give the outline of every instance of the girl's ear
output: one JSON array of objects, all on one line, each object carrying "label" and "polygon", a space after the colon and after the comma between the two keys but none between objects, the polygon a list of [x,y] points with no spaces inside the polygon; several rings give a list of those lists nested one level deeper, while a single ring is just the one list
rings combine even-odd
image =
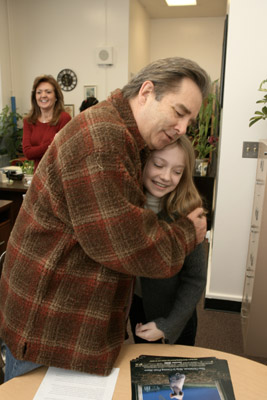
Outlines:
[{"label": "girl's ear", "polygon": [[138,97],[140,104],[145,104],[145,101],[146,103],[148,97],[152,94],[154,95],[154,86],[153,82],[149,81],[144,81],[139,91],[138,96]]}]

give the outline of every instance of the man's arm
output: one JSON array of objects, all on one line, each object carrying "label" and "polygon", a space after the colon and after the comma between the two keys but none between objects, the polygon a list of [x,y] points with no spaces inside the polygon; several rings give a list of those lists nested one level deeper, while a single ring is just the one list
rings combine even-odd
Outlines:
[{"label": "man's arm", "polygon": [[[87,255],[97,263],[121,273],[159,278],[169,277],[179,271],[186,255],[193,250],[196,245],[196,235],[193,222],[188,218],[181,218],[178,223],[169,224],[163,221],[158,221],[156,214],[143,208],[145,198],[142,189],[142,174],[139,150],[131,135],[124,126],[114,127],[108,122],[102,126],[100,122],[91,129],[95,130],[92,135],[88,125],[83,121],[82,132],[77,131],[78,119],[71,120],[55,138],[49,152],[49,159],[45,161],[49,166],[50,182],[55,181],[55,176],[59,177],[58,181],[59,185],[53,185],[53,190],[49,195],[58,214],[59,219],[67,222],[74,231],[74,237]],[[67,204],[61,206],[62,190]],[[71,154],[67,157],[65,153],[69,151]],[[63,142],[67,137],[67,145]]]}]

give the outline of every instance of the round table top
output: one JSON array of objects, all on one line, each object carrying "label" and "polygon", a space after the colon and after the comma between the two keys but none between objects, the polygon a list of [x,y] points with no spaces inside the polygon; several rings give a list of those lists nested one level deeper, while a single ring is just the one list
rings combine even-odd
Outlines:
[{"label": "round table top", "polygon": [[[190,357],[194,358],[207,357],[214,357],[227,360],[235,395],[236,400],[262,400],[267,399],[267,366],[248,359],[227,353],[209,349],[187,346],[159,344],[124,344],[114,366],[120,369],[113,397],[113,400],[131,400],[131,386],[130,361],[141,355],[170,356],[177,357]],[[47,367],[41,367],[36,370],[19,377],[15,378],[0,386],[0,400],[32,400],[46,372]]]}]

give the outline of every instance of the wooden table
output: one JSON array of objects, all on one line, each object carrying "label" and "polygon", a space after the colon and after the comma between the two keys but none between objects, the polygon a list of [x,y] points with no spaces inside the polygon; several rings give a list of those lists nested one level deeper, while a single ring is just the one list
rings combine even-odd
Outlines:
[{"label": "wooden table", "polygon": [[11,181],[10,183],[8,182],[0,182],[0,199],[5,200],[9,200],[13,201],[12,210],[13,214],[13,218],[15,222],[15,220],[20,209],[23,199],[23,194],[27,193],[28,186],[27,186],[22,182],[24,181]]},{"label": "wooden table", "polygon": [[0,200],[0,256],[6,249],[6,247],[8,239],[14,223],[13,212],[12,205],[13,207],[13,201],[7,200]]},{"label": "wooden table", "polygon": [[[142,354],[162,356],[193,357],[215,357],[227,360],[230,370],[231,377],[234,389],[236,400],[263,400],[267,399],[267,366],[250,360],[245,358],[222,352],[209,349],[186,346],[158,344],[125,344],[122,349],[114,367],[120,368],[119,374],[113,398],[113,400],[131,400],[130,369],[130,361]],[[32,400],[44,376],[47,369],[45,366],[22,376],[15,378],[0,386],[0,400]]]}]

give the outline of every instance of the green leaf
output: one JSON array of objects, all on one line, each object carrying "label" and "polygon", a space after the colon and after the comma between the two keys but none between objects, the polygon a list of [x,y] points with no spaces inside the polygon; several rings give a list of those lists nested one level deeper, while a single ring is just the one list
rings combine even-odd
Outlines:
[{"label": "green leaf", "polygon": [[250,127],[255,124],[255,123],[261,119],[263,118],[259,117],[254,117],[253,119],[253,117],[249,120],[252,122],[249,123],[249,127]]},{"label": "green leaf", "polygon": [[[11,159],[16,157],[16,154],[19,146],[21,146],[22,136],[22,129],[18,128],[18,124],[23,118],[17,111],[13,112],[8,106],[5,106],[0,114],[0,139],[2,144],[5,148],[7,152]],[[20,137],[20,143],[18,142]]]}]

